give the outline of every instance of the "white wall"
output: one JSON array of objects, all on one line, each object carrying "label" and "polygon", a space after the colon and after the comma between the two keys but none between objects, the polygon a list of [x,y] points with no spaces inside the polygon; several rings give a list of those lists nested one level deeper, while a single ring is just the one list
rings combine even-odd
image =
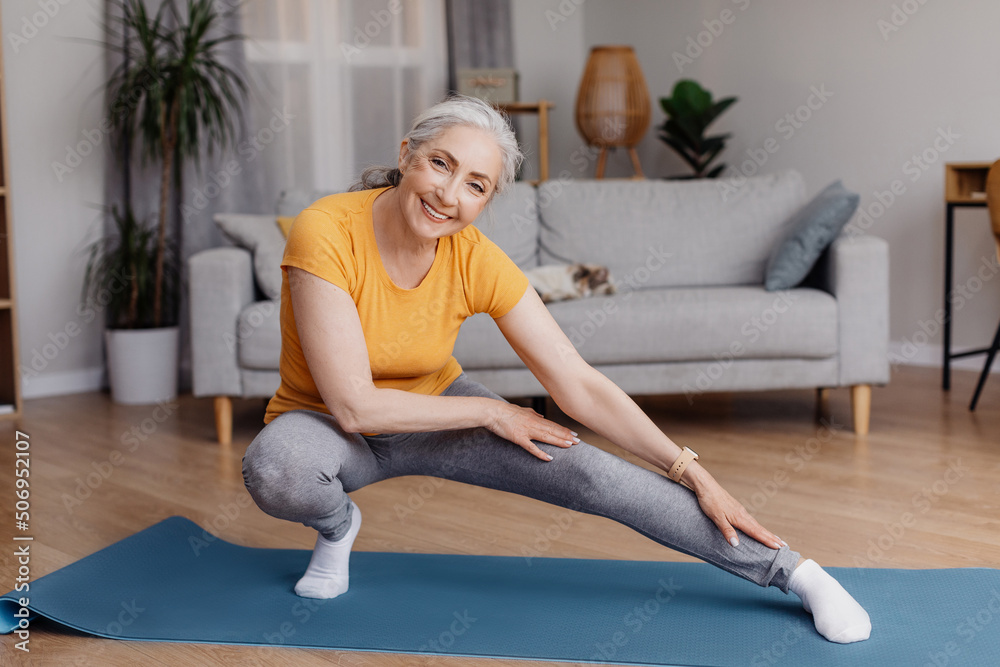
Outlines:
[{"label": "white wall", "polygon": [[[657,138],[655,126],[665,120],[657,98],[668,95],[678,78],[695,78],[718,97],[734,95],[740,98],[712,129],[734,134],[723,157],[735,168],[771,136],[779,141],[779,151],[769,156],[760,173],[793,167],[803,173],[811,195],[838,177],[862,196],[862,211],[878,203],[876,195],[898,179],[906,189],[865,231],[889,240],[891,260],[891,337],[898,355],[905,340],[923,341],[920,324],[933,319],[943,300],[943,164],[947,161],[980,161],[1000,158],[1000,86],[995,83],[1000,50],[994,27],[1000,23],[1000,4],[959,0],[946,3],[915,0],[846,0],[836,3],[797,2],[793,0],[701,0],[697,2],[664,2],[656,0],[514,0],[517,54],[526,100],[534,89],[567,102],[556,109],[553,124],[562,129],[553,138],[554,166],[565,169],[580,140],[572,123],[575,94],[590,47],[599,44],[633,44],[653,97],[653,123],[639,151],[647,177],[686,173],[687,167]],[[956,347],[987,346],[1000,316],[1000,276],[994,275],[956,314],[953,340]],[[979,285],[974,276],[993,247],[985,210],[963,210],[957,216],[956,284]],[[775,124],[807,102],[814,86],[832,92],[793,133]],[[940,363],[940,332],[927,343],[904,350],[913,363]],[[679,68],[673,58],[701,34],[705,47]],[[623,152],[609,160],[609,176],[632,173]],[[959,136],[940,153],[933,147],[940,131],[950,129]],[[935,159],[925,171],[913,171],[912,156],[926,151]],[[982,368],[982,356],[963,361],[967,367]],[[894,17],[900,29],[883,34],[879,21],[891,27]],[[893,16],[894,4],[916,12]],[[725,9],[730,12],[727,25],[718,20]],[[582,21],[582,41],[576,41]]]},{"label": "white wall", "polygon": [[75,37],[100,40],[103,3],[99,0],[67,0],[49,2],[51,17],[37,2],[2,0],[4,85],[6,96],[7,128],[16,276],[17,315],[19,322],[20,363],[27,376],[21,382],[24,398],[91,390],[101,385],[103,370],[100,316],[78,312],[88,242],[99,236],[104,195],[104,141],[59,181],[52,163],[66,163],[67,146],[98,142],[105,69],[101,47],[76,41]]}]

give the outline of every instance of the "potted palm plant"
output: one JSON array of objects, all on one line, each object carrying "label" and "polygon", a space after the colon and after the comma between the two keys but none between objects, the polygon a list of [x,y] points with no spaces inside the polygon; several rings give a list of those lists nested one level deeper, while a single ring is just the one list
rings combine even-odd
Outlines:
[{"label": "potted palm plant", "polygon": [[[180,247],[179,236],[168,235],[168,213],[174,168],[190,157],[197,163],[202,144],[211,152],[236,140],[236,111],[247,96],[247,86],[242,76],[223,62],[219,46],[245,37],[236,33],[217,34],[219,21],[227,15],[215,10],[214,0],[187,0],[186,11],[182,16],[173,0],[163,0],[154,16],[147,13],[143,0],[119,0],[121,33],[111,30],[105,47],[122,54],[123,60],[105,84],[107,111],[113,142],[125,142],[124,155],[129,156],[129,137],[134,136],[140,141],[143,164],[158,160],[161,170],[158,221],[154,231],[137,221],[128,202],[121,217],[115,214],[118,240],[94,246],[84,286],[85,298],[93,298],[95,289],[102,289],[115,272],[129,277],[128,305],[108,309],[107,354],[113,401],[127,403],[151,403],[176,397],[179,306],[177,291],[181,266],[171,245]],[[161,361],[153,365],[136,363],[137,358]]]}]

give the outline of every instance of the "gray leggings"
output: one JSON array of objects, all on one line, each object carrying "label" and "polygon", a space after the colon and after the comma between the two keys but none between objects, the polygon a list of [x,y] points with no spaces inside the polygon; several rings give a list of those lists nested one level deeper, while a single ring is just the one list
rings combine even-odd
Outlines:
[{"label": "gray leggings", "polygon": [[[350,527],[352,502],[347,494],[374,482],[404,475],[427,475],[523,495],[566,508],[613,519],[670,548],[695,557],[762,586],[775,586],[787,593],[788,579],[800,555],[786,547],[775,551],[739,531],[740,545],[733,548],[701,509],[693,492],[669,479],[582,441],[566,449],[535,441],[540,448],[555,458],[547,463],[484,427],[426,432],[386,434],[371,436],[345,432],[331,415],[309,410],[292,410],[277,417],[267,424],[249,445],[243,460],[244,483],[257,505],[269,515],[309,526],[331,539],[339,539]],[[441,395],[502,398],[462,373]]]}]

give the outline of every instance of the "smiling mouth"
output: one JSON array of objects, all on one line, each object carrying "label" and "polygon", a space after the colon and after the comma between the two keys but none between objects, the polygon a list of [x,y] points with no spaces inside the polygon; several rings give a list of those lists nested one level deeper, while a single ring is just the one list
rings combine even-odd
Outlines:
[{"label": "smiling mouth", "polygon": [[440,221],[444,221],[450,219],[450,216],[446,216],[442,214],[437,211],[423,200],[420,199],[422,206],[429,216],[436,220]]}]

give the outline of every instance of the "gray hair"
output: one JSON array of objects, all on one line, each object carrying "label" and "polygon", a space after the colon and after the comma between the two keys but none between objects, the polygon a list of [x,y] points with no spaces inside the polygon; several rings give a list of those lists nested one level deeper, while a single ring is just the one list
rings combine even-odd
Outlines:
[{"label": "gray hair", "polygon": [[[411,151],[418,150],[423,143],[434,139],[447,129],[458,126],[477,128],[490,134],[496,142],[501,154],[502,165],[500,176],[492,194],[499,194],[513,183],[524,156],[506,116],[488,103],[473,97],[455,94],[426,110],[415,119],[405,138]],[[359,180],[350,187],[349,191],[363,190],[398,185],[402,175],[398,168],[385,166],[369,166],[362,173]]]}]

